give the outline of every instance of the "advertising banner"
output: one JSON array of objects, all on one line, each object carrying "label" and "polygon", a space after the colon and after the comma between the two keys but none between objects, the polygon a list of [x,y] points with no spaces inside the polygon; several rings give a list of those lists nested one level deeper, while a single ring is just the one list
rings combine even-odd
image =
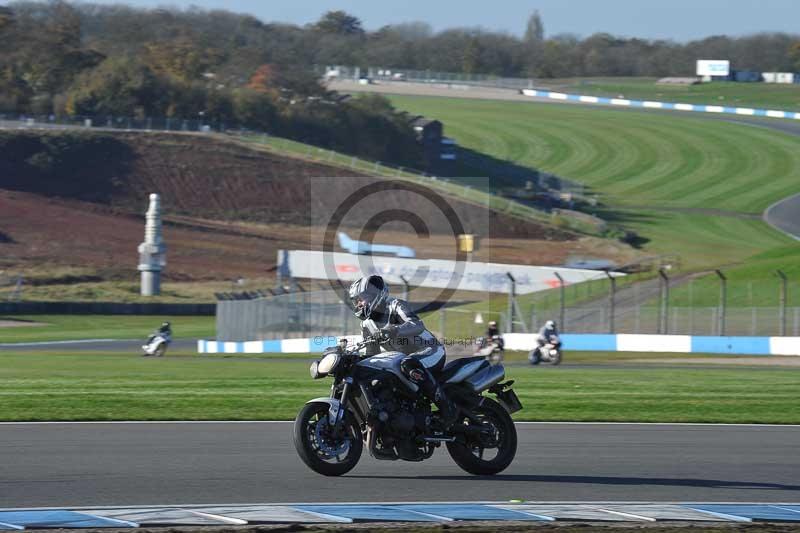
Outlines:
[{"label": "advertising banner", "polygon": [[[326,253],[318,251],[293,250],[278,252],[278,262],[281,275],[307,279],[337,279],[343,282],[353,281],[365,275],[379,274],[390,284],[401,285],[403,276],[413,286],[502,293],[509,293],[511,285],[507,273],[515,277],[517,294],[526,294],[558,287],[560,283],[556,273],[562,277],[565,285],[606,278],[604,271],[543,266],[528,266],[496,263],[466,262],[432,259],[410,259],[390,257],[357,255],[336,252]],[[625,275],[620,273],[610,273],[614,276]]]},{"label": "advertising banner", "polygon": [[726,60],[697,60],[697,70],[696,74],[699,76],[728,76],[730,73],[730,61]]}]

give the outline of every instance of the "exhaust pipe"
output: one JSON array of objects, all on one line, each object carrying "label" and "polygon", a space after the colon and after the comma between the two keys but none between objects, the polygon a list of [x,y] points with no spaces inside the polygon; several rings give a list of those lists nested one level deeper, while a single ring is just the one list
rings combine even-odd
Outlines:
[{"label": "exhaust pipe", "polygon": [[467,378],[464,383],[468,384],[474,393],[479,393],[498,383],[504,378],[505,374],[504,367],[500,364],[488,367]]}]

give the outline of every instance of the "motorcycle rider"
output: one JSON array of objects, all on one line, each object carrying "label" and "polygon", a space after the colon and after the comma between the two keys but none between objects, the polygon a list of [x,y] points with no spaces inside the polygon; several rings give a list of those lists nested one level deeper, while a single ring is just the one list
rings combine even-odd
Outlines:
[{"label": "motorcycle rider", "polygon": [[[557,340],[559,335],[555,321],[549,320],[545,322],[543,327],[539,330],[537,338],[538,349],[540,349],[546,344],[551,343],[551,340]],[[560,344],[560,341],[553,343],[556,344]]]},{"label": "motorcycle rider", "polygon": [[450,426],[457,418],[457,411],[432,374],[441,372],[447,356],[444,347],[428,329],[406,301],[390,297],[388,287],[381,276],[371,275],[355,281],[349,288],[349,297],[354,309],[354,315],[361,320],[362,332],[365,340],[375,338],[376,342],[367,346],[366,355],[375,355],[381,351],[398,351],[408,355],[401,361],[401,371],[410,381],[418,386],[424,397],[436,405],[439,410],[440,419],[444,429]]},{"label": "motorcycle rider", "polygon": [[165,321],[161,325],[157,331],[148,337],[147,344],[151,342],[158,336],[160,336],[169,342],[171,339],[171,334],[172,334],[170,322]]},{"label": "motorcycle rider", "polygon": [[494,321],[488,321],[485,342],[487,343],[491,341],[496,343],[500,349],[504,349],[504,341],[499,330],[498,322]]}]

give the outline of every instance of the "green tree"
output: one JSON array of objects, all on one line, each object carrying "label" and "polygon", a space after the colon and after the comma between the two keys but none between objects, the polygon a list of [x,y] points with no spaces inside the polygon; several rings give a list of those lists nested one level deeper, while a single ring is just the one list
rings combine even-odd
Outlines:
[{"label": "green tree", "polygon": [[798,42],[793,43],[789,50],[788,56],[794,67],[794,72],[800,72],[800,41],[796,41]]},{"label": "green tree", "polygon": [[341,35],[362,35],[365,33],[360,19],[341,10],[329,11],[324,14],[313,27],[320,32]]},{"label": "green tree", "polygon": [[14,21],[14,14],[12,10],[8,7],[0,6],[0,33],[9,28],[13,25]]},{"label": "green tree", "polygon": [[277,106],[271,95],[267,93],[244,88],[246,89],[239,89],[233,92],[233,107],[235,118],[237,122],[251,128],[269,132],[276,132],[279,128]]},{"label": "green tree", "polygon": [[544,39],[545,34],[543,22],[537,9],[528,19],[524,36],[524,41],[527,43],[541,43]]},{"label": "green tree", "polygon": [[78,76],[67,95],[66,111],[72,115],[107,115],[144,117],[165,115],[170,91],[148,67],[133,59],[125,57],[106,59],[99,67]]},{"label": "green tree", "polygon": [[202,43],[188,32],[183,32],[178,36],[172,39],[149,42],[144,45],[144,62],[157,74],[171,77],[182,82],[186,82],[198,79],[210,66],[218,62],[222,54],[216,49],[204,47]]}]

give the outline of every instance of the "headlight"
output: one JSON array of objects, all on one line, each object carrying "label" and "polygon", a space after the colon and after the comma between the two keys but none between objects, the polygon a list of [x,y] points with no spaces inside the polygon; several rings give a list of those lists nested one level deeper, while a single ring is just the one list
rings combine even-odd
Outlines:
[{"label": "headlight", "polygon": [[310,367],[310,372],[312,379],[317,379],[325,376],[320,374],[318,369],[319,363],[319,361],[314,361]]},{"label": "headlight", "polygon": [[323,357],[319,362],[318,367],[318,372],[321,374],[326,375],[331,373],[335,370],[341,359],[340,355],[337,353],[326,353]]}]

